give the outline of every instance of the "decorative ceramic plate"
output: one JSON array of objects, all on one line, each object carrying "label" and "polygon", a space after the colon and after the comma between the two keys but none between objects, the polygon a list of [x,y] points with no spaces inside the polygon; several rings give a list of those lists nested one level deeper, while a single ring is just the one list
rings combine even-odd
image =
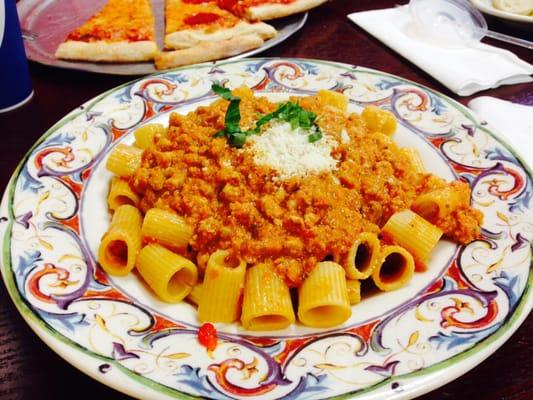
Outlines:
[{"label": "decorative ceramic plate", "polygon": [[[153,62],[119,63],[101,63],[70,61],[57,59],[54,55],[57,48],[71,31],[88,19],[108,1],[106,0],[21,0],[16,4],[25,43],[25,48],[28,59],[43,64],[56,67],[119,75],[143,75],[157,72]],[[307,12],[267,22],[274,26],[278,32],[276,37],[267,41],[260,47],[227,59],[229,60],[243,58],[259,53],[284,41],[304,26],[308,16]],[[164,0],[151,0],[153,7],[157,40],[159,47],[163,48],[164,25]]]},{"label": "decorative ceramic plate", "polygon": [[[110,91],[76,109],[44,134],[17,168],[6,191],[1,208],[0,234],[3,239],[2,273],[11,297],[28,323],[48,345],[76,367],[105,384],[138,398],[163,399],[193,396],[223,399],[317,399],[343,395],[360,399],[405,399],[431,390],[463,374],[491,354],[516,330],[532,308],[530,265],[533,234],[532,183],[530,174],[507,146],[499,141],[460,104],[420,85],[381,72],[331,62],[291,59],[247,59],[223,63],[201,65],[146,77]],[[172,305],[160,303],[134,274],[124,278],[107,277],[95,261],[98,244],[110,220],[105,200],[111,175],[104,168],[106,157],[118,142],[133,143],[132,130],[150,121],[167,122],[170,111],[185,113],[216,98],[210,90],[213,81],[239,88],[243,83],[258,92],[279,96],[312,94],[321,89],[335,90],[349,96],[353,112],[371,103],[392,111],[400,122],[394,138],[400,145],[418,148],[428,170],[448,180],[463,179],[472,186],[472,204],[484,213],[483,238],[463,247],[443,240],[433,254],[428,272],[418,273],[403,289],[371,295],[353,308],[353,317],[335,329],[312,329],[296,324],[283,331],[261,333],[244,331],[239,324],[218,325],[220,343],[211,355],[197,341],[198,322],[195,309],[187,303]]]},{"label": "decorative ceramic plate", "polygon": [[523,15],[504,11],[494,7],[492,1],[493,0],[471,0],[472,4],[476,7],[482,12],[496,17],[516,22],[529,23],[533,23],[533,16]]}]

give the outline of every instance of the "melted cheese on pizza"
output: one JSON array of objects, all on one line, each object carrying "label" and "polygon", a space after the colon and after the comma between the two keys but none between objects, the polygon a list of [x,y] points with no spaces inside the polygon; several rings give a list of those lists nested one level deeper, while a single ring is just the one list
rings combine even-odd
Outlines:
[{"label": "melted cheese on pizza", "polygon": [[154,40],[154,19],[150,5],[149,0],[110,0],[98,13],[93,16],[84,24],[69,34],[67,40],[90,42],[100,41],[115,42],[126,41],[130,42],[150,40]]},{"label": "melted cheese on pizza", "polygon": [[166,34],[191,28],[196,29],[201,29],[206,32],[213,31],[222,28],[230,28],[238,24],[240,19],[226,10],[220,8],[215,0],[166,0]]}]

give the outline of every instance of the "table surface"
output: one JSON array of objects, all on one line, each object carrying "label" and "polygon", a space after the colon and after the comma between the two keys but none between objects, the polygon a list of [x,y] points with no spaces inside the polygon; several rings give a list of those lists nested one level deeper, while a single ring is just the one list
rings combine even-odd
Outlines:
[{"label": "table surface", "polygon": [[[333,0],[310,12],[309,19],[304,28],[285,42],[261,54],[265,56],[298,57],[330,60],[368,67],[394,74],[428,86],[465,104],[473,97],[458,97],[420,69],[385,46],[348,20],[345,16],[351,12],[390,7],[407,1],[375,0]],[[127,397],[89,378],[65,362],[42,342],[25,323],[16,310],[5,289],[0,282],[0,399],[70,399],[63,385],[82,387],[87,398],[126,399]],[[101,75],[75,71],[56,69],[35,64],[30,64],[35,94],[33,100],[22,108],[7,114],[0,114],[0,128],[4,136],[0,161],[0,188],[4,188],[17,164],[34,142],[50,127],[71,110],[100,93],[133,79],[132,77]],[[533,318],[528,318],[513,336],[494,354],[478,366],[458,379],[422,397],[426,400],[443,399],[529,399],[533,397]],[[488,95],[526,104],[533,105],[533,84],[519,84],[481,92],[473,96]],[[494,19],[488,19],[490,29],[531,39],[533,35],[533,27],[513,25]],[[507,48],[527,62],[533,63],[533,51],[487,40],[487,43]]]}]

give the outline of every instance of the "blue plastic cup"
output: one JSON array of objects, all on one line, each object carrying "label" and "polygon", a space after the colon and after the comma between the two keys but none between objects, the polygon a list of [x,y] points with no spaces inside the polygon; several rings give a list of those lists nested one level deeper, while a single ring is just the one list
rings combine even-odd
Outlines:
[{"label": "blue plastic cup", "polygon": [[6,112],[14,109],[22,105],[31,99],[33,92],[28,65],[21,33],[19,21],[16,9],[15,0],[0,0],[0,112]]}]

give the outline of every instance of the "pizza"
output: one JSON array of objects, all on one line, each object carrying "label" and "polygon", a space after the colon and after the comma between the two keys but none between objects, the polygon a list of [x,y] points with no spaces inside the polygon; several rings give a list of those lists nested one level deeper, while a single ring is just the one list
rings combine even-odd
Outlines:
[{"label": "pizza", "polygon": [[277,32],[274,27],[263,22],[246,20],[219,6],[216,0],[166,0],[165,15],[166,24],[164,42],[165,49],[175,50],[161,52],[155,56],[155,64],[157,69],[164,69],[225,58],[262,46],[265,40],[275,37]]},{"label": "pizza", "polygon": [[250,22],[235,15],[227,10],[220,8],[215,0],[166,0],[166,25],[164,43],[166,49],[181,49],[193,47],[205,42],[218,42],[244,35],[256,35],[265,41],[277,35],[275,28],[263,22]]},{"label": "pizza", "polygon": [[157,69],[165,69],[220,59],[243,53],[244,52],[261,46],[265,42],[262,38],[256,34],[246,34],[215,42],[211,41],[204,41],[193,47],[172,51],[166,51],[158,53],[155,58],[155,65]]},{"label": "pizza", "polygon": [[252,20],[268,20],[288,16],[297,13],[305,11],[318,6],[328,0],[217,0],[220,7],[226,9],[239,16]]},{"label": "pizza", "polygon": [[64,42],[60,44],[56,51],[55,56],[62,59],[73,60],[115,62],[129,62],[151,60],[159,50],[155,41],[154,18],[149,0],[110,0],[101,10],[82,25],[70,33]]},{"label": "pizza", "polygon": [[162,69],[225,58],[262,46],[265,41],[276,36],[276,29],[261,20],[276,18],[307,10],[321,4],[327,0],[165,0],[165,29],[163,41],[165,51],[159,52],[155,39],[154,18],[150,0],[108,0],[107,4],[87,21],[69,34],[56,50],[56,57],[61,59],[103,62],[130,62],[154,60],[157,68]]}]

